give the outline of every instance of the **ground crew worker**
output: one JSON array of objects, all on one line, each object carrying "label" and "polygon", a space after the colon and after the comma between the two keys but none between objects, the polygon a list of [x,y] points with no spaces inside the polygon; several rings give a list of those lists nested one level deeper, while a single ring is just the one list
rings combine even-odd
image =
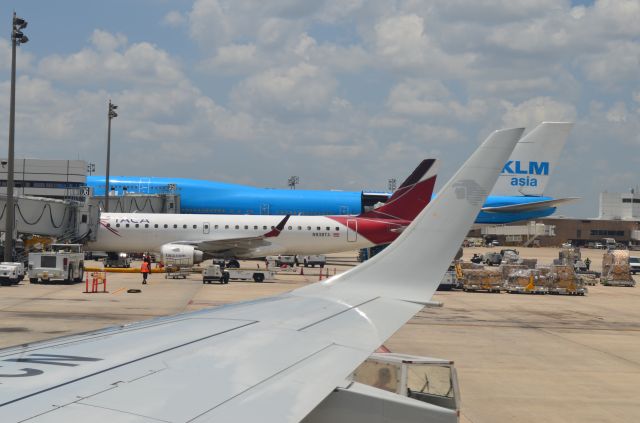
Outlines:
[{"label": "ground crew worker", "polygon": [[143,275],[143,280],[142,284],[147,284],[147,278],[150,271],[150,265],[148,261],[144,260],[142,263],[141,267],[142,277]]},{"label": "ground crew worker", "polygon": [[587,257],[584,262],[585,265],[587,270],[591,270],[590,269],[591,260]]}]

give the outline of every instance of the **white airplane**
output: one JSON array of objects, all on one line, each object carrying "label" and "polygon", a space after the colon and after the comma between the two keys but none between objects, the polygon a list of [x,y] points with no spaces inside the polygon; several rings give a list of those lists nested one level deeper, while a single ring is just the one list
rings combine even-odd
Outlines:
[{"label": "white airplane", "polygon": [[87,251],[160,252],[163,261],[178,260],[186,264],[202,261],[204,253],[211,256],[252,258],[283,254],[322,254],[346,251],[392,242],[412,221],[431,199],[436,178],[436,161],[431,158],[422,161],[385,204],[374,210],[355,216],[294,216],[238,215],[156,214],[124,213],[102,213],[95,242],[88,243]]},{"label": "white airplane", "polygon": [[[418,421],[409,417],[419,407],[427,407],[434,414],[438,407],[407,398],[391,398],[389,392],[345,381],[357,366],[430,301],[445,271],[490,191],[523,130],[508,129],[494,132],[488,138],[392,245],[372,259],[340,275],[278,296],[105,329],[94,332],[0,350],[0,422],[63,422],[249,422],[349,421],[356,422]],[[324,402],[346,391],[355,392],[360,401]],[[440,421],[455,419],[455,411],[442,409]]]}]

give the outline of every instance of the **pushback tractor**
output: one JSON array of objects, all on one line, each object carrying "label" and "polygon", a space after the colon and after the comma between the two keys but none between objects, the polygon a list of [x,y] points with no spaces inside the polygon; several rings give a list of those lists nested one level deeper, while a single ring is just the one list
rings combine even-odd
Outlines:
[{"label": "pushback tractor", "polygon": [[28,276],[31,283],[60,281],[61,282],[79,282],[83,280],[84,274],[84,255],[81,244],[51,244],[47,251],[29,253],[28,264]]}]

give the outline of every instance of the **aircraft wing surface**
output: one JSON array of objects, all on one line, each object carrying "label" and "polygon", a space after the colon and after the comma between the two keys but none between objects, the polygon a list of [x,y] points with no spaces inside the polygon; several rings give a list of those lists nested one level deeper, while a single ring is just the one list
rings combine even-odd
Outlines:
[{"label": "aircraft wing surface", "polygon": [[270,238],[275,238],[280,234],[291,215],[286,215],[278,224],[274,229],[260,236],[242,237],[215,239],[206,239],[195,241],[177,241],[172,244],[176,244],[191,245],[207,253],[229,253],[240,256],[257,248],[269,245],[271,244]]},{"label": "aircraft wing surface", "polygon": [[524,212],[538,210],[545,208],[559,207],[559,205],[578,200],[580,198],[574,197],[569,198],[546,200],[513,205],[490,207],[481,208],[483,212],[500,213],[507,213]]},{"label": "aircraft wing surface", "polygon": [[416,313],[430,299],[521,133],[522,129],[495,131],[393,244],[368,262],[340,275],[279,296],[152,320],[49,341],[0,350],[0,421],[56,422],[67,421],[116,422],[298,422],[311,411],[381,344]]}]

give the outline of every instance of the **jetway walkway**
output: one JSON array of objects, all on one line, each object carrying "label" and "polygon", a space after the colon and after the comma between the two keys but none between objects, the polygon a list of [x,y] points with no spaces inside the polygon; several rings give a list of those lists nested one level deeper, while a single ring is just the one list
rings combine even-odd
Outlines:
[{"label": "jetway walkway", "polygon": [[[123,213],[180,213],[180,196],[177,194],[135,194],[118,195],[109,197],[109,211]],[[94,207],[104,211],[105,196],[92,196],[89,201]]]},{"label": "jetway walkway", "polygon": [[[83,242],[95,239],[99,222],[99,211],[97,207],[88,203],[69,200],[61,200],[41,197],[21,196],[15,196],[15,228],[14,239],[20,234],[37,235],[55,237],[60,241]],[[6,195],[0,195],[0,232],[6,227],[6,214],[7,199]]]}]

